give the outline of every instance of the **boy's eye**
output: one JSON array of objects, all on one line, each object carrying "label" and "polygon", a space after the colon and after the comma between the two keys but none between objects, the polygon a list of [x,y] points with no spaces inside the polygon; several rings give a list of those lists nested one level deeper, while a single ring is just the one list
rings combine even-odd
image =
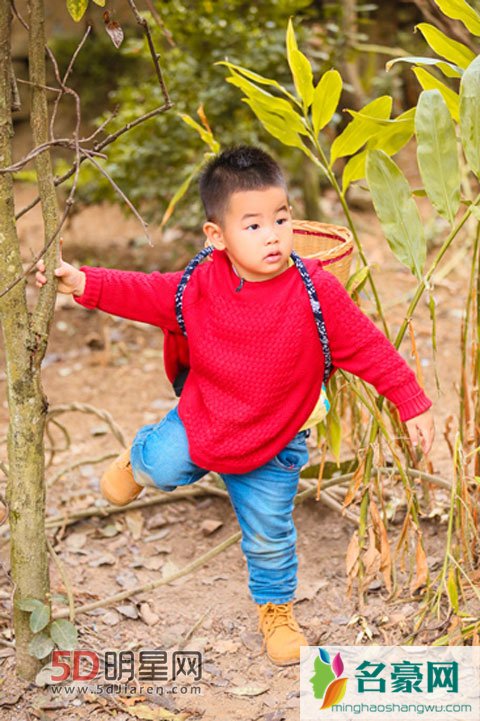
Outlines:
[{"label": "boy's eye", "polygon": [[255,230],[259,228],[260,227],[259,224],[255,223],[256,224],[252,224],[247,227],[247,230],[251,230],[249,229]]},{"label": "boy's eye", "polygon": [[286,218],[280,218],[275,221],[279,224],[283,224],[287,222],[288,222],[288,218],[284,217]]}]

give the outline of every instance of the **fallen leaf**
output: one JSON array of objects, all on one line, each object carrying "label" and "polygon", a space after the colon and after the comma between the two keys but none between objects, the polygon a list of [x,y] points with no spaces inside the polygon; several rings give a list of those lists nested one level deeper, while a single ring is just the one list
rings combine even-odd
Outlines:
[{"label": "fallen leaf", "polygon": [[149,530],[163,527],[168,523],[164,516],[161,512],[157,512],[149,517],[147,521],[146,526]]},{"label": "fallen leaf", "polygon": [[191,714],[189,713],[182,713],[176,714],[161,707],[152,708],[144,704],[140,704],[133,707],[128,707],[125,709],[131,716],[148,721],[186,721]]},{"label": "fallen leaf", "polygon": [[117,625],[120,621],[120,616],[114,611],[108,611],[101,619],[101,621],[106,624],[110,626],[112,626]]},{"label": "fallen leaf", "polygon": [[67,536],[66,541],[67,546],[70,550],[74,550],[82,548],[85,544],[87,540],[87,534],[78,532],[73,532]]},{"label": "fallen leaf", "polygon": [[152,626],[156,624],[159,620],[159,616],[151,610],[148,603],[145,602],[140,605],[140,617],[148,626]]},{"label": "fallen leaf", "polygon": [[102,565],[115,565],[117,558],[112,554],[108,553],[91,560],[88,564],[90,567],[94,568],[98,567]]},{"label": "fallen leaf", "polygon": [[246,686],[239,686],[226,690],[231,694],[238,696],[258,696],[270,690],[270,687],[266,686],[244,685]]},{"label": "fallen leaf", "polygon": [[144,524],[144,518],[142,512],[139,510],[133,510],[135,511],[130,511],[125,514],[125,518],[127,526],[134,540],[139,540],[141,537]]},{"label": "fallen leaf", "polygon": [[149,570],[153,570],[156,571],[163,567],[166,561],[161,557],[150,557],[143,560],[143,566]]},{"label": "fallen leaf", "polygon": [[101,425],[94,426],[90,428],[90,434],[93,436],[99,436],[106,435],[109,431],[109,426],[106,424],[99,424]]},{"label": "fallen leaf", "polygon": [[128,604],[124,605],[116,606],[116,610],[125,616],[131,619],[137,619],[139,615],[138,610],[136,606],[132,604]]},{"label": "fallen leaf", "polygon": [[201,524],[200,528],[201,528],[202,533],[206,536],[210,535],[220,528],[223,524],[223,522],[218,520],[212,519],[205,519]]}]

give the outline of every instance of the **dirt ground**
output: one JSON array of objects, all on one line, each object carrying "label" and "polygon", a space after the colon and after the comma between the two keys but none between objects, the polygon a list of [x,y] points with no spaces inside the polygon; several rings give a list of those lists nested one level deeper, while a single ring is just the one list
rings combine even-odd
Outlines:
[{"label": "dirt ground", "polygon": [[[150,695],[133,703],[118,695],[105,698],[80,694],[75,698],[55,695],[48,689],[26,684],[15,678],[11,623],[11,587],[8,576],[8,524],[0,528],[0,719],[27,721],[31,719],[79,719],[184,718],[223,721],[238,720],[293,721],[299,717],[299,667],[275,668],[262,653],[255,607],[248,594],[246,566],[237,542],[192,574],[152,591],[135,594],[117,604],[78,615],[79,648],[99,651],[149,648],[198,650],[205,655],[200,695]],[[147,584],[186,565],[239,530],[227,497],[206,496],[91,518],[48,531],[50,540],[69,578],[77,606]],[[110,414],[130,442],[139,426],[159,420],[177,402],[162,368],[162,334],[158,329],[85,310],[66,297],[59,298],[43,374],[44,387],[51,408],[61,404],[85,404]],[[367,605],[359,614],[354,596],[346,596],[345,552],[355,524],[312,499],[297,507],[295,518],[298,531],[299,587],[294,611],[311,644],[401,644],[411,632],[419,601],[408,593],[407,583],[390,602],[380,578],[371,584]],[[460,241],[444,264],[457,253],[447,277],[436,281],[437,321],[437,370],[442,391],[438,395],[434,378],[429,315],[426,302],[420,302],[414,325],[427,391],[434,402],[437,435],[431,458],[435,474],[451,479],[451,459],[443,434],[447,417],[458,412],[459,345],[460,325],[469,271],[467,254],[462,255]],[[104,417],[72,410],[58,417],[69,433],[68,449],[61,428],[50,426],[56,451],[47,472],[47,513],[48,517],[89,507],[105,508],[98,489],[99,478],[108,461],[93,463],[94,459],[122,450]],[[78,212],[65,231],[64,256],[68,261],[95,262],[114,267],[178,269],[192,253],[189,246],[174,264],[178,235],[171,231],[152,248],[142,243],[137,221],[125,218],[117,207],[97,206]],[[415,283],[389,251],[371,210],[355,211],[358,228],[394,334],[398,330]],[[422,520],[431,571],[439,567],[446,530],[445,517]],[[34,211],[19,226],[25,262],[41,242],[41,220]],[[0,439],[5,435],[8,419],[4,371],[0,374]],[[324,202],[331,222],[343,222],[336,200],[327,195]],[[51,588],[56,593],[66,592],[56,564],[51,563]],[[430,644],[445,628],[422,633],[415,642]],[[400,508],[391,529],[392,539],[397,536],[403,517]],[[442,228],[426,224],[437,248]],[[32,192],[20,187],[17,202],[20,208]],[[54,478],[66,466],[90,459],[88,463]],[[437,489],[434,500],[436,507],[445,507],[446,497]],[[309,440],[313,459],[317,451],[314,433]],[[28,293],[33,302],[37,292],[31,278]],[[345,445],[341,454],[347,458],[356,452]],[[409,340],[400,349],[409,362]],[[0,460],[6,461],[5,442],[0,447]],[[145,499],[155,494],[147,490]]]}]

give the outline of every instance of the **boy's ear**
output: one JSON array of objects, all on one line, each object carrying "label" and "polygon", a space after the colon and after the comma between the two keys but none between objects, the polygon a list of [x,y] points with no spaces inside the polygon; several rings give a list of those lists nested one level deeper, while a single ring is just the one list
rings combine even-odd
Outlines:
[{"label": "boy's ear", "polygon": [[226,247],[224,242],[222,230],[220,226],[212,221],[206,221],[203,226],[203,230],[208,240],[215,248],[215,249],[222,250]]}]

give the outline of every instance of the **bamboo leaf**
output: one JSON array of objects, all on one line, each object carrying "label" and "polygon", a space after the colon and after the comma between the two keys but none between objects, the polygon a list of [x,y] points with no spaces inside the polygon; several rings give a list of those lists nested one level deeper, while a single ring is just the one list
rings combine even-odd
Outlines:
[{"label": "bamboo leaf", "polygon": [[334,69],[326,71],[322,77],[316,87],[313,94],[312,109],[312,119],[315,136],[330,122],[334,114],[338,104],[342,90],[342,79],[339,72]]},{"label": "bamboo leaf", "polygon": [[[364,145],[374,133],[378,131],[378,125],[374,124],[376,119],[389,119],[392,106],[392,98],[389,96],[381,96],[365,106],[360,113],[350,122],[339,136],[333,141],[331,149],[330,166],[333,165],[337,158],[352,155]],[[370,116],[367,119],[364,115]]]},{"label": "bamboo leaf", "polygon": [[463,73],[463,70],[455,64],[446,62],[436,58],[417,56],[406,56],[402,57],[396,58],[387,62],[385,67],[388,72],[394,64],[401,62],[417,65],[437,66],[447,77],[461,77]]},{"label": "bamboo leaf", "polygon": [[304,111],[306,112],[312,103],[314,91],[313,80],[313,73],[310,63],[304,54],[298,48],[295,36],[292,19],[290,18],[288,23],[286,40],[287,50],[287,57],[297,93],[303,102]]},{"label": "bamboo leaf", "polygon": [[264,127],[272,136],[281,141],[285,145],[293,147],[298,147],[308,154],[307,150],[303,144],[297,132],[292,129],[287,120],[280,116],[268,111],[258,103],[248,98],[241,99],[251,108]]},{"label": "bamboo leaf", "polygon": [[464,0],[435,0],[435,3],[446,16],[452,19],[456,19],[461,21],[467,29],[475,35],[480,36],[480,15]]},{"label": "bamboo leaf", "polygon": [[66,5],[67,5],[67,9],[74,21],[79,22],[84,14],[88,6],[89,0],[67,0]]},{"label": "bamboo leaf", "polygon": [[178,202],[183,198],[195,177],[203,164],[203,160],[202,163],[198,164],[180,186],[170,201],[168,206],[163,216],[160,224],[160,228],[163,228],[169,220],[173,213]]},{"label": "bamboo leaf", "polygon": [[294,96],[285,88],[275,80],[262,76],[241,66],[236,65],[227,61],[220,61],[214,64],[217,65],[224,65],[232,71],[236,71],[238,73],[260,85],[267,85],[275,88],[291,100],[298,105],[298,102]]},{"label": "bamboo leaf", "polygon": [[420,23],[415,27],[418,28],[431,48],[439,55],[449,61],[464,69],[476,58],[475,54],[465,45],[448,37],[444,33],[434,26],[428,23]]},{"label": "bamboo leaf", "polygon": [[480,177],[480,55],[473,62],[465,72],[461,82],[460,95],[460,131],[464,152],[471,169],[479,179]]},{"label": "bamboo leaf", "polygon": [[327,417],[326,424],[327,436],[330,449],[334,456],[337,463],[338,464],[340,460],[340,455],[342,431],[340,420],[335,410],[331,409]]},{"label": "bamboo leaf", "polygon": [[54,643],[48,634],[41,632],[34,635],[32,639],[29,644],[29,653],[33,656],[38,659],[44,658],[50,654],[54,647]]},{"label": "bamboo leaf", "polygon": [[36,633],[42,630],[49,623],[50,617],[50,610],[47,605],[42,603],[41,605],[35,608],[30,617],[30,627],[32,632]]},{"label": "bamboo leaf", "polygon": [[51,624],[50,631],[51,636],[56,645],[62,650],[73,650],[77,647],[78,637],[78,633],[76,628],[73,623],[65,619],[57,619]]},{"label": "bamboo leaf", "polygon": [[457,122],[459,122],[459,95],[453,91],[443,83],[426,70],[423,68],[414,68],[413,72],[414,72],[420,84],[424,90],[438,89],[441,93],[453,118]]},{"label": "bamboo leaf", "polygon": [[415,125],[417,140],[417,156],[419,168],[426,192],[433,205],[442,217],[446,218],[452,226],[460,203],[460,171],[458,159],[456,136],[453,122],[445,102],[439,90],[429,90],[421,93],[417,106],[415,117]]},{"label": "bamboo leaf", "polygon": [[366,165],[366,175],[377,215],[382,225],[385,236],[393,253],[398,260],[408,267],[417,278],[421,280],[426,254],[426,246],[423,229],[419,214],[418,209],[412,197],[409,185],[402,172],[385,152],[378,150],[373,150],[368,153]]},{"label": "bamboo leaf", "polygon": [[367,153],[366,149],[356,154],[350,158],[345,165],[342,176],[342,192],[343,196],[352,182],[359,180],[365,177],[365,169]]},{"label": "bamboo leaf", "polygon": [[456,577],[455,571],[453,567],[450,567],[448,576],[447,585],[447,590],[449,599],[452,609],[455,614],[458,614],[459,608],[459,598]]},{"label": "bamboo leaf", "polygon": [[428,580],[428,566],[426,554],[422,543],[422,539],[420,533],[417,536],[415,559],[415,575],[410,585],[410,590],[412,594],[418,589],[427,584]]},{"label": "bamboo leaf", "polygon": [[285,99],[276,97],[265,91],[257,87],[246,79],[238,75],[234,75],[225,79],[230,83],[241,89],[253,103],[256,103],[263,108],[266,112],[275,113],[289,122],[291,129],[298,133],[308,136],[309,134],[301,116],[295,111],[291,104]]},{"label": "bamboo leaf", "polygon": [[179,117],[188,125],[197,131],[201,138],[210,148],[212,152],[217,153],[219,150],[219,146],[218,142],[214,139],[212,133],[208,131],[187,114],[179,113]]}]

